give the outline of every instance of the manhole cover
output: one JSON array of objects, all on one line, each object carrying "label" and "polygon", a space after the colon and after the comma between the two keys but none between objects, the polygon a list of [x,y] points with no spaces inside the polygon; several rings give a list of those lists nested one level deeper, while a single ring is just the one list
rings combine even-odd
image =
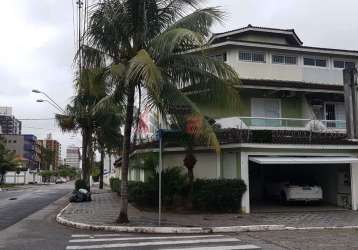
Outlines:
[{"label": "manhole cover", "polygon": [[9,200],[17,200],[17,198],[15,197],[11,197],[13,198],[9,198]]}]

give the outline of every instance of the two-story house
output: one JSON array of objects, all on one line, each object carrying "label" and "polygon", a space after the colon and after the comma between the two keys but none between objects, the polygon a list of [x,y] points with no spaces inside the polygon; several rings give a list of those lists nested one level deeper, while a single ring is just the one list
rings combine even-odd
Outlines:
[{"label": "two-story house", "polygon": [[[197,164],[194,169],[194,176],[200,178],[242,178],[248,186],[242,202],[243,210],[248,213],[264,198],[265,187],[274,181],[295,178],[312,178],[322,187],[324,203],[333,205],[350,207],[356,211],[358,207],[358,143],[346,139],[346,121],[343,84],[343,68],[358,65],[358,51],[322,48],[305,46],[294,30],[255,27],[250,25],[243,28],[212,35],[208,49],[209,55],[232,66],[239,74],[242,84],[238,86],[240,95],[240,105],[238,110],[224,110],[208,106],[200,108],[206,115],[216,120],[222,128],[218,134],[222,149],[219,155],[206,147],[196,147]],[[164,151],[164,167],[183,165],[184,147],[166,147]],[[147,152],[151,149],[137,150],[136,153]]]}]

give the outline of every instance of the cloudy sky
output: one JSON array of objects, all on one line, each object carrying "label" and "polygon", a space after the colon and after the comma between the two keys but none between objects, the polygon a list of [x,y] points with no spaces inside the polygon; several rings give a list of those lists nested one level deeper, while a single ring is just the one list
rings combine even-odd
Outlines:
[{"label": "cloudy sky", "polygon": [[[37,118],[54,118],[54,108],[45,103],[36,103],[36,99],[44,98],[31,92],[32,89],[39,89],[49,94],[63,107],[68,103],[73,93],[73,70],[74,40],[72,14],[72,0],[11,0],[1,1],[2,13],[0,17],[0,28],[1,32],[0,45],[0,106],[13,106],[15,116],[22,119]],[[208,0],[206,6],[221,6],[227,13],[226,21],[224,26],[215,26],[214,31],[218,32],[233,29],[251,24],[257,26],[264,26],[280,28],[294,28],[305,45],[358,50],[358,23],[356,11],[358,7],[358,0],[215,0]],[[52,133],[53,137],[62,143],[64,149],[69,144],[81,145],[79,135],[67,134],[62,134],[52,119],[48,121],[23,121],[23,133],[33,133],[39,138],[43,138],[48,133]]]}]

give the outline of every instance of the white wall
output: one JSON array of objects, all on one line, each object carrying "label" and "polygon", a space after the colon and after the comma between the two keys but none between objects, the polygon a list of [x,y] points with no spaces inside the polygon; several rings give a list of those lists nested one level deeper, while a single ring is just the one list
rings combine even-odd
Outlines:
[{"label": "white wall", "polygon": [[[217,178],[217,156],[215,152],[212,152],[208,153],[195,153],[195,156],[197,160],[197,162],[194,168],[194,177],[197,178],[206,178],[208,179],[213,178]],[[184,166],[183,163],[183,159],[185,158],[185,154],[183,153],[167,153],[163,154],[163,168],[167,167]]]},{"label": "white wall", "polygon": [[[328,67],[324,68],[307,66],[303,66],[303,54],[284,52],[276,52],[271,50],[242,48],[238,47],[227,49],[227,63],[231,65],[239,74],[242,79],[257,79],[270,80],[293,81],[312,83],[331,84],[343,85],[343,78],[342,69],[337,69],[333,67],[333,61],[334,57],[329,56],[325,57],[328,61]],[[239,50],[265,52],[266,56],[266,63],[258,63],[239,61],[238,54]],[[279,54],[296,55],[298,58],[298,64],[294,65],[272,64],[271,61],[272,54]],[[311,56],[316,56],[313,54],[307,54]],[[352,59],[347,59],[347,61],[352,61]],[[223,52],[224,50],[220,49],[219,51]]]},{"label": "white wall", "polygon": [[223,152],[222,155],[222,166],[223,178],[229,179],[233,179],[237,178],[237,152],[233,151],[234,152]]},{"label": "white wall", "polygon": [[355,164],[351,164],[351,191],[352,197],[351,195],[352,201],[352,208],[353,210],[357,210],[358,208],[358,163],[353,163]]},{"label": "white wall", "polygon": [[31,173],[28,171],[22,171],[18,174],[14,171],[10,171],[8,172],[7,172],[4,178],[4,183],[9,184],[27,184],[30,182],[34,182],[41,183],[42,181],[42,177],[36,173]]}]

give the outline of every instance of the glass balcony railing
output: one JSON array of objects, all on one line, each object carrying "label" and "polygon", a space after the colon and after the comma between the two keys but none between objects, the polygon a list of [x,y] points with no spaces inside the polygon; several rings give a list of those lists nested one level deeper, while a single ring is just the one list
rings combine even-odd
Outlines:
[{"label": "glass balcony railing", "polygon": [[228,118],[217,119],[217,123],[221,125],[222,128],[227,128],[250,129],[261,129],[284,130],[302,130],[322,132],[329,131],[334,131],[341,132],[346,129],[346,120],[315,120],[311,119],[291,118],[279,118],[257,117],[230,117]]}]

